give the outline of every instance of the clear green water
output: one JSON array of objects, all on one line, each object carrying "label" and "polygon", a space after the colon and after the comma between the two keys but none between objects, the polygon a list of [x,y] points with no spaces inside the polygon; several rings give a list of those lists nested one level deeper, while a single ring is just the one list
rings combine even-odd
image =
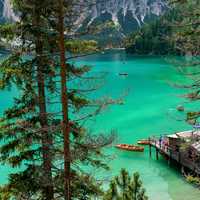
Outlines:
[{"label": "clear green water", "polygon": [[[118,134],[117,143],[135,143],[139,139],[147,138],[150,135],[172,133],[175,131],[180,131],[191,128],[183,122],[178,121],[174,118],[180,117],[174,109],[178,104],[182,104],[184,100],[176,97],[183,92],[170,86],[167,82],[175,81],[180,78],[171,67],[163,58],[155,57],[142,57],[126,56],[122,51],[117,51],[104,54],[92,56],[83,59],[81,63],[93,65],[93,72],[107,72],[106,82],[102,89],[95,94],[95,96],[104,96],[117,97],[129,90],[128,95],[124,98],[125,104],[120,106],[113,106],[104,111],[102,114],[88,124],[94,132],[108,132],[112,129],[117,130]],[[113,147],[109,147],[108,153],[116,158],[108,162],[112,170],[106,173],[102,172],[105,176],[109,178],[118,173],[121,168],[126,168],[130,173],[139,171],[143,180],[144,185],[151,200],[200,200],[200,191],[192,186],[185,182],[180,173],[173,168],[169,167],[164,159],[156,160],[154,155],[149,159],[148,148],[142,153],[125,152],[117,150]],[[1,96],[0,112],[10,105],[13,94],[17,95],[16,91],[11,92],[1,92]],[[6,182],[8,172],[12,170],[4,166],[0,166],[0,183]],[[121,77],[117,74],[121,72],[126,72],[130,75],[126,77]],[[96,171],[90,173],[96,173]]]}]

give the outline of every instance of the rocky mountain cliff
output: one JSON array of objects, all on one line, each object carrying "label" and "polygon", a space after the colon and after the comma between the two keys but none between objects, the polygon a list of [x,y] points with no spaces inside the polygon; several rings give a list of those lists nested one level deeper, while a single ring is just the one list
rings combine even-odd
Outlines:
[{"label": "rocky mountain cliff", "polygon": [[11,0],[0,0],[0,19],[1,21],[5,20],[9,20],[13,21],[17,20],[17,17],[14,13],[12,9],[11,2]]},{"label": "rocky mountain cliff", "polygon": [[82,22],[83,26],[87,26],[93,24],[98,24],[101,22],[112,21],[116,28],[111,28],[107,30],[103,29],[102,33],[98,34],[92,38],[97,40],[109,47],[113,45],[115,46],[119,46],[119,44],[123,39],[126,35],[135,30],[139,29],[144,23],[148,23],[149,21],[153,20],[163,14],[168,7],[167,0],[97,0],[97,3],[88,11],[82,17]]},{"label": "rocky mountain cliff", "polygon": [[88,23],[92,23],[94,20],[103,15],[106,14],[110,15],[111,20],[116,24],[121,24],[122,21],[126,21],[126,20],[129,15],[129,19],[134,21],[137,22],[138,26],[140,26],[145,22],[146,18],[148,18],[152,15],[157,16],[161,15],[166,8],[167,6],[166,0],[103,0],[105,1],[99,0],[99,4],[97,1],[97,4],[93,6],[90,12],[88,12],[89,18],[90,18],[90,22]]},{"label": "rocky mountain cliff", "polygon": [[[85,17],[81,16],[83,21],[86,18],[90,18],[89,22],[87,23],[91,24],[96,18],[103,17],[101,16],[107,14],[110,18],[115,24],[119,24],[122,22],[120,21],[125,21],[127,16],[128,16],[140,26],[145,22],[145,19],[152,15],[157,16],[161,15],[166,8],[167,6],[167,0],[97,0],[97,3],[83,15]],[[0,16],[9,19],[15,20],[16,18],[12,10],[12,6],[10,4],[11,0],[0,0],[0,7],[1,9]]]},{"label": "rocky mountain cliff", "polygon": [[[78,18],[77,23],[77,29],[84,25],[84,26],[88,26],[92,24],[98,23],[102,21],[112,21],[117,27],[115,31],[103,33],[108,34],[112,37],[114,36],[118,38],[123,36],[140,27],[146,22],[155,18],[156,17],[161,15],[167,7],[167,0],[97,0],[97,3],[90,8],[91,9],[86,9],[84,13]],[[0,19],[16,20],[17,18],[12,10],[12,6],[10,4],[10,0],[0,0]]]}]

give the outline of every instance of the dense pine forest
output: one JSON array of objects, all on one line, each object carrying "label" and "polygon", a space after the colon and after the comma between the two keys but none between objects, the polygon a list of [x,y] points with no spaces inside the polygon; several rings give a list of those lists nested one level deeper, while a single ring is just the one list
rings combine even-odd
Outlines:
[{"label": "dense pine forest", "polygon": [[[124,42],[126,47],[126,52],[134,54],[167,55],[165,54],[176,55],[185,54],[186,52],[185,50],[181,50],[182,47],[179,47],[179,43],[182,38],[185,46],[189,41],[189,35],[195,35],[198,30],[198,21],[196,25],[195,21],[198,20],[198,11],[192,15],[191,12],[192,9],[196,10],[194,7],[199,5],[196,1],[192,2],[187,1],[182,3],[178,1],[179,3],[174,5],[172,0],[172,7],[168,10],[166,12],[163,16],[156,20],[143,26],[142,28],[137,31],[135,31],[126,38]],[[195,20],[193,21],[190,20]]]},{"label": "dense pine forest", "polygon": [[173,55],[179,54],[179,52],[176,48],[176,45],[171,39],[173,32],[174,28],[173,25],[173,21],[177,19],[178,17],[179,10],[178,9],[174,9],[169,11],[160,18],[150,23],[145,25],[139,30],[130,34],[127,39],[126,37],[125,44],[127,53],[138,54],[162,55],[171,54],[175,54]]},{"label": "dense pine forest", "polygon": [[[9,2],[16,19],[1,18],[0,33],[0,77],[0,89],[3,98],[3,92],[16,93],[7,107],[2,109],[0,117],[0,165],[10,168],[7,180],[0,187],[0,200],[137,200],[171,200],[157,193],[151,196],[153,182],[148,172],[152,168],[149,157],[141,157],[149,150],[148,156],[153,154],[152,148],[155,147],[157,161],[159,152],[167,155],[166,164],[170,165],[170,157],[175,150],[178,164],[182,162],[181,157],[185,156],[193,164],[185,167],[184,180],[178,176],[180,181],[187,185],[192,184],[191,191],[200,189],[194,187],[200,186],[200,176],[199,121],[200,113],[198,109],[199,93],[199,82],[200,22],[200,0],[178,0],[165,3],[155,1],[166,10],[160,15],[155,14],[142,25],[140,21],[145,21],[136,14],[135,19],[140,25],[129,33],[119,32],[123,29],[117,22],[117,17],[113,14],[111,19],[89,20],[88,14],[85,21],[81,19],[96,6],[96,14],[101,2],[90,0],[86,1],[78,0],[14,0],[1,2]],[[187,108],[180,104],[176,110],[181,116],[181,120],[177,118],[173,121],[180,121],[196,129],[188,139],[176,134],[168,136],[160,134],[158,138],[145,135],[134,138],[136,144],[132,144],[133,132],[128,139],[123,127],[127,126],[130,132],[130,124],[137,126],[137,118],[129,119],[128,111],[136,115],[149,110],[139,103],[155,98],[154,94],[141,95],[141,90],[149,91],[143,88],[143,83],[149,85],[141,77],[145,73],[140,71],[144,66],[139,61],[138,68],[132,64],[139,57],[132,57],[130,75],[127,66],[127,56],[136,54],[152,56],[162,55],[174,57],[169,61],[175,69],[170,77],[165,78],[175,88],[185,92],[180,97],[196,106]],[[110,59],[106,54],[108,47],[121,47],[126,48],[124,54],[114,56]],[[140,85],[138,90],[134,91],[133,101],[126,100],[131,93],[123,84],[128,80],[130,86]],[[118,163],[120,169],[113,172],[114,166],[109,163],[121,157],[128,157],[129,163],[123,162]],[[122,123],[118,130],[105,128],[107,123],[111,126],[116,117],[118,124]],[[139,161],[142,170],[145,166],[147,171],[133,171],[128,168],[132,164],[137,166]],[[149,118],[138,121],[141,129],[145,127],[145,122],[158,115],[155,111]],[[101,120],[99,129],[88,125],[90,121],[96,123],[95,119]],[[114,109],[121,109],[117,115],[113,113],[106,123],[106,112],[112,113]],[[101,70],[104,66],[109,70],[114,71],[114,75],[108,76]],[[123,66],[118,72],[111,62],[115,63],[115,58],[120,60],[118,65]],[[99,92],[110,80],[112,87],[106,90],[103,94]],[[124,87],[120,94],[117,89],[119,82]],[[152,126],[159,126],[159,121],[150,121]],[[139,76],[133,76],[131,70],[138,71]],[[141,78],[142,84],[132,81],[137,78]],[[159,71],[144,77],[155,77]],[[163,98],[163,102],[154,102],[154,107],[158,103],[164,103],[168,96]],[[99,62],[97,55],[106,56]],[[179,74],[181,81],[174,75],[175,71]],[[124,109],[128,109],[125,115],[120,114]],[[123,150],[133,154],[124,154],[119,150]],[[126,104],[131,102],[131,108],[126,108]],[[118,135],[118,131],[124,132],[122,137]],[[174,143],[174,138],[180,140],[178,144]],[[163,169],[164,158],[159,167]],[[90,55],[92,59],[94,65],[90,65]],[[163,174],[156,169],[153,173]],[[142,159],[149,161],[149,167],[146,163]],[[150,59],[145,65],[152,64]],[[155,81],[149,86],[154,87]],[[165,76],[170,72],[165,70]],[[7,100],[1,98],[1,103]],[[165,128],[166,124],[159,127]],[[175,76],[172,82],[170,78]],[[162,105],[159,109],[164,109]]]}]

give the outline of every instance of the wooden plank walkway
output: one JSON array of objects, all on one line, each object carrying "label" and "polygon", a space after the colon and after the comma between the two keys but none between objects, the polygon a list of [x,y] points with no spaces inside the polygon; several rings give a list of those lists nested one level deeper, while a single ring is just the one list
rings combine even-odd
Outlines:
[{"label": "wooden plank walkway", "polygon": [[150,139],[149,142],[149,150],[150,156],[152,155],[152,151],[151,149],[152,147],[156,149],[156,157],[158,161],[158,154],[160,153],[162,155],[166,156],[168,160],[168,162],[169,164],[171,160],[173,160],[180,164],[181,166],[189,169],[193,172],[199,175],[200,175],[200,166],[191,159],[190,159],[186,156],[186,152],[178,152],[172,149],[171,149],[166,145],[162,144],[159,140],[160,139]]}]

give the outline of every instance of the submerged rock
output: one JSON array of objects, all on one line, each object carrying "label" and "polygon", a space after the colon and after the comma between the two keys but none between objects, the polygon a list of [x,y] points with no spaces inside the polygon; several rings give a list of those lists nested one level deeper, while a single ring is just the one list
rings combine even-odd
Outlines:
[{"label": "submerged rock", "polygon": [[177,108],[178,111],[183,112],[185,109],[183,105],[178,105]]}]

